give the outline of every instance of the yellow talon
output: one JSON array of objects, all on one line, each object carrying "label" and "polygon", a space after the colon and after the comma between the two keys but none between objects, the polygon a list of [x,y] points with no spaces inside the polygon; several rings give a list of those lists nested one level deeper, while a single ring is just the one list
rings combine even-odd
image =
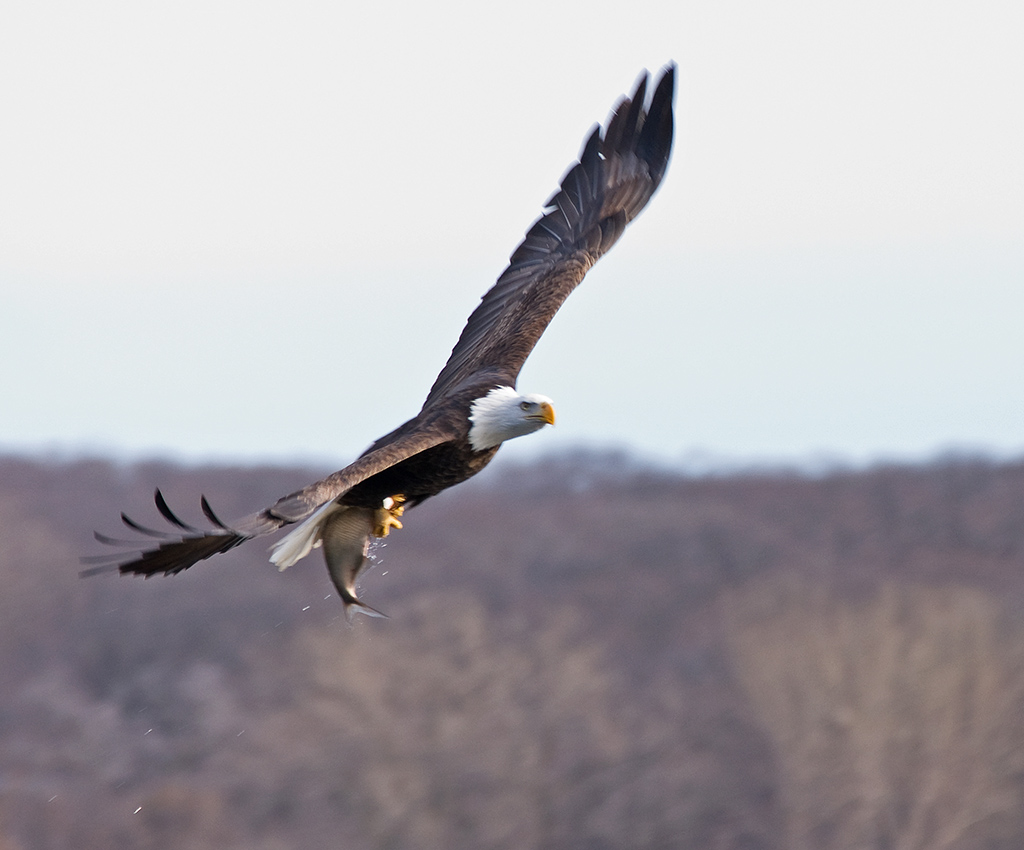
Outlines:
[{"label": "yellow talon", "polygon": [[398,518],[403,514],[405,498],[402,494],[384,499],[382,507],[375,511],[373,533],[376,538],[385,538],[393,527],[400,530],[403,526]]}]

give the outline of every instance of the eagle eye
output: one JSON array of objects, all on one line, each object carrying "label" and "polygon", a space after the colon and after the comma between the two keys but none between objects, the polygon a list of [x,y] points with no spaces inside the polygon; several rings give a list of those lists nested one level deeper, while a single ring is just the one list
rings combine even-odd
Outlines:
[{"label": "eagle eye", "polygon": [[525,411],[529,410],[531,405],[528,401],[522,401],[519,406],[524,411]]}]

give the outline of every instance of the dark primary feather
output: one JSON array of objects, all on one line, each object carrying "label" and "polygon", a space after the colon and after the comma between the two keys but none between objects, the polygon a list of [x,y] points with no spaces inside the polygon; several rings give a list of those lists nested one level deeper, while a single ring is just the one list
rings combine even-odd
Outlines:
[{"label": "dark primary feather", "polygon": [[614,110],[603,135],[598,127],[588,136],[578,161],[563,177],[560,188],[545,204],[547,211],[532,227],[511,256],[509,265],[469,318],[454,349],[426,398],[425,409],[480,370],[492,370],[512,385],[530,352],[563,302],[597,260],[612,247],[629,223],[641,212],[660,185],[670,157],[673,134],[672,106],[675,66],[670,64],[662,73],[648,107],[644,108],[648,77],[646,73],[639,80],[632,96],[622,100]]},{"label": "dark primary feather", "polygon": [[[124,524],[144,537],[160,541],[154,548],[96,533],[99,542],[135,550],[81,559],[96,566],[83,571],[83,575],[109,570],[146,575],[179,573],[197,562],[304,519],[329,501],[375,493],[379,485],[400,487],[401,470],[414,471],[421,481],[433,458],[469,458],[461,472],[438,468],[439,485],[433,493],[468,477],[488,462],[493,453],[473,453],[467,444],[469,403],[497,385],[514,385],[522,365],[561,304],[599,258],[618,240],[628,223],[642,211],[662,181],[669,160],[673,135],[672,107],[675,66],[670,64],[663,72],[648,104],[646,98],[648,75],[643,73],[630,97],[623,98],[613,111],[604,132],[596,127],[586,139],[578,161],[566,172],[545,210],[510,257],[509,265],[472,314],[417,417],[376,441],[358,460],[328,477],[284,497],[270,507],[228,525],[220,520],[203,497],[200,505],[212,528],[200,529],[183,522],[170,508],[158,489],[155,495],[157,510],[177,532],[152,530],[121,514]],[[456,444],[465,451],[447,451]]]}]

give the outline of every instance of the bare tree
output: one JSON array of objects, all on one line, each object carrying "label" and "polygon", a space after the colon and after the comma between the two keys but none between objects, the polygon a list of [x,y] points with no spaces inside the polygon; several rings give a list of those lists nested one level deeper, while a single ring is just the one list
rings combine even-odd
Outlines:
[{"label": "bare tree", "polygon": [[455,599],[425,598],[402,615],[410,628],[379,632],[346,648],[344,656],[337,651],[338,633],[322,629],[306,633],[302,654],[311,660],[312,693],[308,705],[322,725],[361,731],[367,740],[358,783],[364,792],[364,828],[372,846],[409,847],[452,847],[471,837],[482,847],[542,847],[559,843],[561,803],[581,752],[599,763],[613,762],[623,754],[628,743],[613,718],[613,676],[599,643],[580,639],[578,618],[566,610],[534,630],[504,635],[475,598],[467,594]]},{"label": "bare tree", "polygon": [[788,581],[775,581],[732,595],[726,605],[735,670],[776,749],[792,848],[889,848],[899,850],[1022,846],[1024,833],[1024,632],[1009,623],[997,601],[983,592],[962,588],[883,587],[873,598],[858,603],[842,601]]}]

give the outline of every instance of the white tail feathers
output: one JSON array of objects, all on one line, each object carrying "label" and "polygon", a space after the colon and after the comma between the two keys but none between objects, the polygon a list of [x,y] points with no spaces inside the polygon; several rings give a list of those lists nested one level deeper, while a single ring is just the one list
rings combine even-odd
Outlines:
[{"label": "white tail feathers", "polygon": [[321,545],[321,532],[326,519],[335,512],[346,509],[332,501],[322,506],[292,531],[272,546],[270,561],[282,571],[307,555],[314,549]]}]

